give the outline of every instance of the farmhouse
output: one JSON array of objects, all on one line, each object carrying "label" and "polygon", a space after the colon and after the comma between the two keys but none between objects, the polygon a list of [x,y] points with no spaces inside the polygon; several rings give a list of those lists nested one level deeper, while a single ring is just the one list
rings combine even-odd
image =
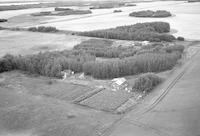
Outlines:
[{"label": "farmhouse", "polygon": [[113,91],[115,91],[123,89],[127,90],[128,84],[126,79],[124,78],[114,78],[112,81],[111,86]]}]

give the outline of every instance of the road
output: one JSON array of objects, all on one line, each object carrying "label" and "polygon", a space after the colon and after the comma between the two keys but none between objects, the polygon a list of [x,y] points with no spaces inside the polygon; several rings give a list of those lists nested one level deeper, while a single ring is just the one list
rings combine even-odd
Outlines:
[{"label": "road", "polygon": [[200,56],[200,52],[197,52],[195,56],[185,65],[181,68],[178,73],[174,73],[175,75],[170,80],[165,82],[164,85],[165,87],[161,90],[162,94],[148,103],[144,101],[140,106],[143,107],[138,109],[130,112],[122,119],[111,128],[105,135],[114,136],[200,136],[200,62],[199,64]]}]

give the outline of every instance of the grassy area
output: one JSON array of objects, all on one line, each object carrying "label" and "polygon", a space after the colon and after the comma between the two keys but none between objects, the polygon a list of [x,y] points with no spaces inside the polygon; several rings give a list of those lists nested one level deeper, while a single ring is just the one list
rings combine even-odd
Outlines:
[{"label": "grassy area", "polygon": [[163,10],[151,11],[153,10],[146,10],[144,11],[133,12],[128,15],[130,16],[133,17],[150,17],[157,18],[168,17],[172,16],[170,12]]},{"label": "grassy area", "polygon": [[82,105],[85,105],[96,109],[108,111],[112,111],[112,112],[116,110],[117,108],[125,102],[132,96],[131,93],[129,93],[123,90],[121,90],[114,92],[116,91],[106,90],[106,89],[102,91],[98,93],[98,94],[91,97],[79,103]]},{"label": "grassy area", "polygon": [[25,75],[15,71],[15,72],[4,73],[0,75],[4,80],[0,83],[4,85],[0,87],[0,136],[4,132],[13,132],[17,133],[30,132],[30,135],[45,136],[65,136],[70,134],[78,136],[86,136],[90,135],[97,136],[101,133],[115,121],[120,116],[108,114],[98,111],[82,108],[71,103],[73,99],[79,96],[88,91],[90,91],[91,87],[75,85],[63,82],[51,80],[53,84],[48,84],[50,78],[38,77],[33,77]]},{"label": "grassy area", "polygon": [[80,43],[85,40],[90,39],[86,37],[80,37],[69,35],[64,34],[48,33],[39,33],[23,31],[17,31],[1,30],[0,33],[0,39],[1,43],[0,50],[0,57],[1,57],[8,53],[10,54],[17,55],[28,55],[37,53],[42,52],[60,50],[64,50],[66,49],[69,50],[74,48],[72,47]]}]

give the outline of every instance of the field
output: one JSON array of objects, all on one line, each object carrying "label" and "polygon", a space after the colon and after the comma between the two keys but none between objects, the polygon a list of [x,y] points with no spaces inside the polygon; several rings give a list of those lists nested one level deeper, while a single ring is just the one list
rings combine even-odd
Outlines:
[{"label": "field", "polygon": [[[8,22],[1,23],[0,26],[10,29],[0,30],[0,136],[102,136],[114,128],[114,125],[133,109],[141,104],[153,96],[158,94],[163,91],[161,87],[188,62],[197,51],[197,47],[192,46],[200,43],[192,39],[199,39],[200,31],[199,27],[200,23],[199,17],[200,13],[199,7],[199,3],[187,3],[183,1],[156,1],[154,2],[137,2],[135,6],[125,6],[89,9],[88,2],[84,7],[80,6],[63,6],[63,8],[71,8],[75,11],[84,10],[91,10],[93,13],[86,15],[77,15],[59,16],[55,15],[47,16],[31,16],[31,14],[54,11],[55,6],[41,8],[23,9],[12,11],[4,11],[0,12],[1,18],[8,19]],[[129,14],[135,11],[141,11],[143,10],[166,10],[173,14],[171,17],[163,18],[142,18],[130,17]],[[30,27],[38,27],[41,26],[51,26],[56,27],[58,31],[51,32],[43,31],[28,31]],[[10,3],[0,3],[0,6],[10,5]],[[177,39],[177,36],[183,36],[184,38]],[[39,4],[37,0],[31,4]],[[113,13],[116,10],[123,12]],[[99,4],[95,2],[92,4]]]},{"label": "field", "polygon": [[46,51],[58,50],[71,49],[77,44],[81,43],[81,41],[89,39],[87,38],[74,36],[61,34],[57,34],[37,33],[32,32],[14,31],[10,31],[4,30],[6,31],[0,31],[0,42],[1,40],[0,47],[0,55],[2,56],[6,54],[6,53],[17,54],[27,55],[28,54],[37,53],[41,51],[43,52]]},{"label": "field", "polygon": [[0,98],[0,135],[4,135],[4,131],[17,132],[24,131],[28,133],[37,135],[42,136],[51,134],[51,136],[65,136],[71,134],[78,136],[87,136],[91,134],[95,136],[99,134],[105,130],[110,124],[121,116],[115,115],[99,111],[91,110],[87,108],[82,108],[71,103],[72,99],[74,99],[86,92],[92,90],[92,88],[86,86],[69,84],[62,81],[57,81],[53,79],[52,80],[48,78],[40,77],[29,76],[20,72],[15,71],[8,73],[4,73],[0,75],[1,79]]}]

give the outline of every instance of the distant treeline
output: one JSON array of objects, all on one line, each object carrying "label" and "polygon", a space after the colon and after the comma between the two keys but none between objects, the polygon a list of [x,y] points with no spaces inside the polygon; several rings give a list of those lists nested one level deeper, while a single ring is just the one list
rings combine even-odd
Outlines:
[{"label": "distant treeline", "polygon": [[45,11],[46,12],[33,13],[30,15],[35,16],[59,16],[74,15],[86,14],[90,14],[93,13],[89,10],[78,10],[67,8],[57,8],[59,7],[55,8],[55,11],[57,12]]},{"label": "distant treeline", "polygon": [[7,22],[9,20],[5,19],[0,19],[0,22]]},{"label": "distant treeline", "polygon": [[168,17],[172,16],[170,12],[163,10],[151,11],[153,10],[145,10],[143,11],[133,12],[129,14],[129,16],[138,17],[152,17],[156,18],[163,17]]},{"label": "distant treeline", "polygon": [[36,8],[53,7],[66,6],[64,7],[69,6],[82,6],[85,4],[78,2],[71,1],[69,2],[64,1],[66,2],[56,2],[44,3],[32,4],[28,4],[14,5],[10,5],[0,6],[0,11],[13,10],[18,10],[25,9]]},{"label": "distant treeline", "polygon": [[58,29],[56,27],[46,26],[39,26],[37,27],[32,27],[28,28],[28,31],[37,32],[58,32]]},{"label": "distant treeline", "polygon": [[176,39],[173,35],[167,34],[165,33],[170,32],[170,27],[169,23],[163,22],[151,22],[149,23],[138,23],[134,25],[122,26],[110,29],[101,30],[89,31],[77,33],[80,35],[94,37],[106,38],[111,39],[129,40],[146,41],[144,40],[150,41],[154,41],[158,42],[162,41],[166,41],[170,42]]}]

